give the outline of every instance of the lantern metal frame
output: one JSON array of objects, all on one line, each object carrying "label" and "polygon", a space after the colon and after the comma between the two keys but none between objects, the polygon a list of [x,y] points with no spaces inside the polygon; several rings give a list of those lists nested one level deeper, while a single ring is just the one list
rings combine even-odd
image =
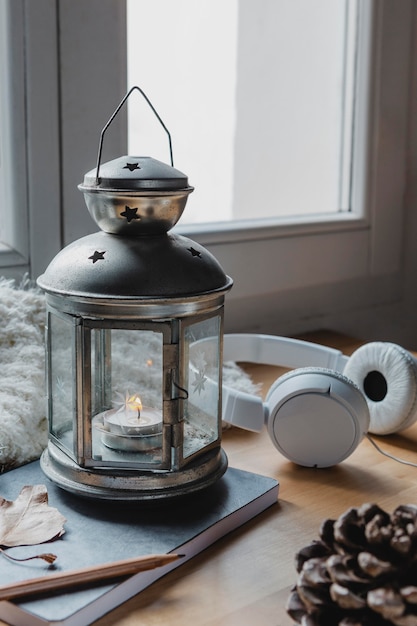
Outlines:
[{"label": "lantern metal frame", "polygon": [[[101,230],[68,245],[53,259],[37,283],[46,292],[47,314],[47,373],[49,428],[49,443],[41,458],[41,466],[46,475],[60,486],[74,493],[103,499],[154,501],[185,495],[207,487],[217,481],[227,469],[227,457],[221,447],[222,404],[221,391],[224,296],[233,284],[215,258],[205,248],[185,237],[168,232],[181,216],[188,196],[192,190],[185,175],[173,167],[172,144],[169,132],[149,100],[140,88],[135,86],[125,96],[101,132],[96,169],[86,174],[79,188],[83,193],[89,212]],[[159,333],[162,339],[161,404],[161,434],[152,432],[152,444],[143,450],[126,444],[100,456],[97,451],[118,438],[112,434],[98,435],[93,429],[93,420],[109,411],[112,358],[109,350],[115,330]],[[138,90],[145,98],[168,135],[171,161],[170,166],[148,157],[121,157],[103,165],[101,161],[103,135],[133,90]],[[56,429],[54,405],[56,394],[53,387],[55,318],[71,329],[71,380],[66,380],[72,392],[71,408],[65,407],[64,418],[67,428],[64,434]],[[196,390],[189,392],[191,330],[198,335],[197,325],[217,319],[215,330],[202,326],[200,339],[208,341],[215,350],[216,375],[208,380],[199,371],[198,385],[209,385],[210,411],[198,405]],[[205,437],[196,436],[194,442],[190,433],[197,432],[201,415],[212,428]],[[140,412],[135,433],[140,431]],[[186,412],[193,409],[195,414],[191,416]]]},{"label": "lantern metal frame", "polygon": [[[217,318],[219,326],[218,349],[222,354],[224,289],[218,292],[187,299],[169,299],[149,301],[102,301],[96,297],[82,298],[66,294],[47,293],[47,371],[48,389],[52,389],[51,338],[51,317],[56,315],[72,326],[73,342],[72,354],[76,404],[74,408],[74,448],[73,455],[53,431],[53,418],[52,393],[48,393],[49,403],[50,442],[41,459],[42,470],[57,484],[74,493],[106,499],[135,500],[158,500],[191,493],[211,485],[221,477],[227,468],[227,458],[221,446],[221,366],[219,370],[219,386],[216,439],[190,455],[184,456],[184,403],[187,398],[184,379],[188,361],[185,351],[185,330],[197,323]],[[113,329],[159,332],[163,338],[163,407],[162,460],[156,463],[124,461],[109,462],[92,458],[92,399],[91,354],[92,331],[98,331],[102,345],[106,345],[106,332]]]}]

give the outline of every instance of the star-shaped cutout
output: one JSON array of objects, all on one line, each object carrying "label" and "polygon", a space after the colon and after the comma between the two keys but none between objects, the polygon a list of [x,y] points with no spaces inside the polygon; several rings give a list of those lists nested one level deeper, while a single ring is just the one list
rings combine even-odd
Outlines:
[{"label": "star-shaped cutout", "polygon": [[139,169],[141,169],[139,165],[139,163],[128,163],[122,168],[125,169],[129,169],[129,171],[133,171]]},{"label": "star-shaped cutout", "polygon": [[133,220],[140,219],[140,216],[137,215],[138,208],[131,208],[127,206],[125,206],[125,211],[119,214],[122,215],[120,216],[126,217],[127,222],[129,223]]},{"label": "star-shaped cutout", "polygon": [[201,258],[201,252],[200,252],[196,250],[192,247],[187,249],[189,250],[193,257],[196,257]]},{"label": "star-shaped cutout", "polygon": [[99,252],[100,251],[95,251],[94,254],[89,257],[87,257],[93,261],[93,264],[97,262],[99,260],[104,260],[104,257],[105,251]]}]

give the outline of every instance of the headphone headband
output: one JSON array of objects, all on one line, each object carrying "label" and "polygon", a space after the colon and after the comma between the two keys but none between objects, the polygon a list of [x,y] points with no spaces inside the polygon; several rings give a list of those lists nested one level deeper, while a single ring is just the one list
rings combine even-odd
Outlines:
[{"label": "headphone headband", "polygon": [[224,334],[223,361],[249,362],[293,368],[310,366],[315,367],[327,368],[342,372],[349,358],[339,350],[305,341],[285,337],[260,334]]},{"label": "headphone headband", "polygon": [[[300,340],[284,337],[259,334],[226,334],[224,337],[223,356],[224,361],[249,362],[293,368],[311,366],[331,369],[342,372],[349,359],[341,351],[328,347]],[[249,394],[223,385],[222,392],[222,412],[224,421],[254,432],[260,432],[265,424],[265,414],[264,405],[261,397]]]}]

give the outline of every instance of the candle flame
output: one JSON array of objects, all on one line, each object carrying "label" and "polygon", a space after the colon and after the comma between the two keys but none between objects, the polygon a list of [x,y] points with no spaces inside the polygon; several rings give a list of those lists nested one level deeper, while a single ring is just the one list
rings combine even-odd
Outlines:
[{"label": "candle flame", "polygon": [[116,395],[121,399],[118,401],[114,401],[113,405],[117,410],[118,413],[133,412],[137,413],[137,418],[140,418],[140,413],[143,407],[141,397],[136,393],[131,395],[127,390],[123,396],[120,392],[116,392]]},{"label": "candle flame", "polygon": [[129,396],[126,400],[126,407],[132,410],[139,411],[143,410],[142,409],[142,402],[140,396],[137,394],[133,394],[135,395]]},{"label": "candle flame", "polygon": [[148,360],[147,358],[146,365],[149,367],[153,366],[153,361],[150,357]]}]

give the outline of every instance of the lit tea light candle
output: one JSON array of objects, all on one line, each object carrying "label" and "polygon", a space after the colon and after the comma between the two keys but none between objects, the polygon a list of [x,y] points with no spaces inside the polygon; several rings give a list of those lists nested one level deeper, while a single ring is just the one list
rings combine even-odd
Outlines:
[{"label": "lit tea light candle", "polygon": [[140,396],[136,394],[132,395],[126,394],[125,400],[120,408],[116,408],[110,409],[99,414],[93,420],[95,426],[102,431],[102,440],[105,445],[114,449],[121,450],[142,450],[148,448],[153,448],[161,444],[162,422],[162,414],[160,410],[151,407],[143,406]]},{"label": "lit tea light candle", "polygon": [[162,418],[160,410],[142,406],[141,409],[119,410],[112,409],[107,411],[102,414],[103,420],[103,424],[108,427],[109,431],[120,435],[131,436],[146,436],[162,429]]}]

